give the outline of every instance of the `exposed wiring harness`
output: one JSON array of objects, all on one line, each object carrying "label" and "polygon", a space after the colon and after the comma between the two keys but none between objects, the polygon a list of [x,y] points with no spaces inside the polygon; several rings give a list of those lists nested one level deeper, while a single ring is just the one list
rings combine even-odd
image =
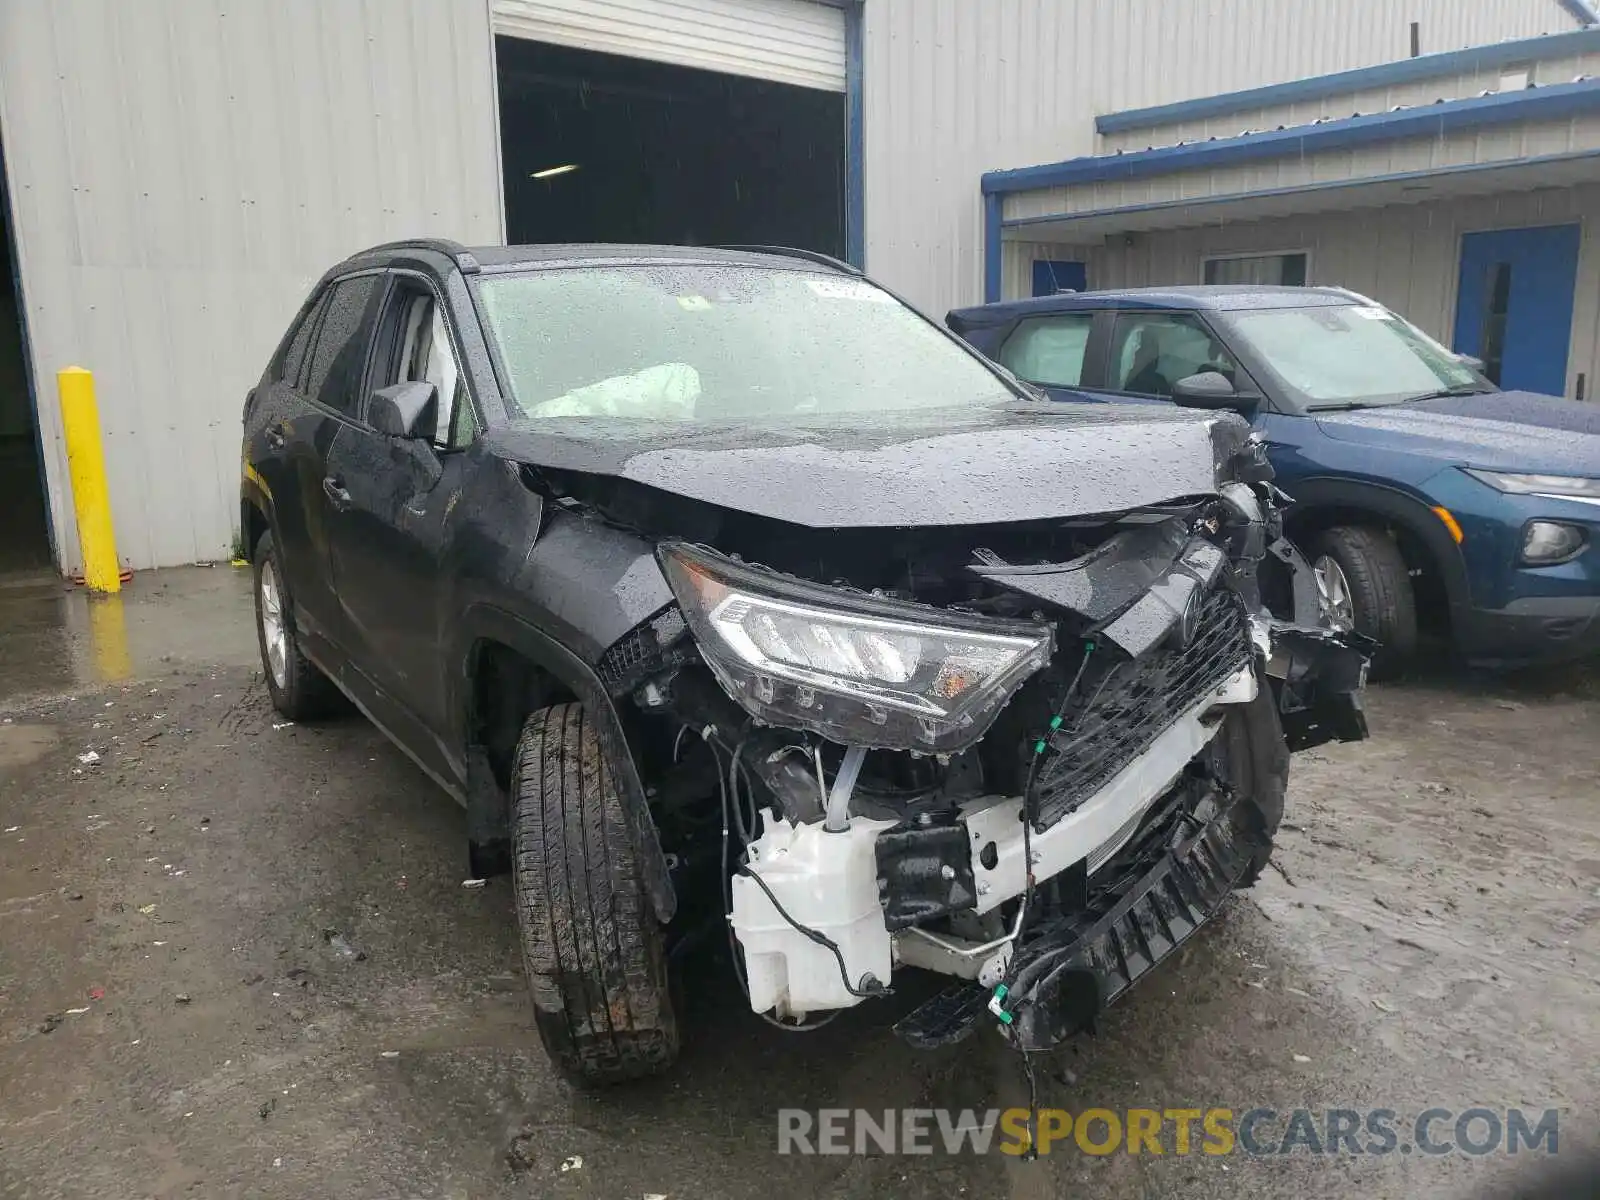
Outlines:
[{"label": "exposed wiring harness", "polygon": [[[755,881],[779,915],[803,937],[831,951],[837,961],[843,985],[851,995],[864,998],[888,995],[891,989],[868,974],[858,984],[850,980],[846,961],[838,944],[820,931],[802,925],[784,907],[764,880],[748,866],[748,851],[759,816],[742,758],[745,743],[742,738],[731,750],[727,767],[723,771],[714,727],[708,727],[701,733],[717,761],[722,810],[721,872],[726,929],[734,972],[748,1001],[750,997],[748,980],[742,964],[741,950],[732,923],[732,877],[735,873]],[[786,1022],[765,1012],[755,1014],[768,1023],[787,1032],[802,1033],[822,1028],[840,1015],[837,1010],[816,1021],[803,1023]],[[730,836],[736,830],[742,843],[735,863],[730,868]],[[746,796],[750,804],[749,821],[745,810]]]},{"label": "exposed wiring harness", "polygon": [[[1014,1020],[1014,1009],[1006,1007],[1005,1003],[1015,979],[1019,961],[1018,949],[1036,885],[1031,839],[1034,792],[1039,764],[1053,737],[1062,727],[1067,709],[1082,680],[1096,647],[1095,640],[1085,639],[1084,653],[1045,730],[1035,739],[1021,799],[1025,877],[1025,887],[1015,928],[1017,932],[1010,961],[1001,983],[996,986],[990,1004],[991,1010],[1008,1029]],[[1037,1082],[1030,1054],[1019,1038],[1013,1038],[1021,1056],[1029,1093],[1028,1116],[1028,1146],[1024,1156],[1031,1159],[1037,1155]],[[1102,677],[1093,694],[1079,711],[1085,712],[1091,709],[1112,673],[1107,671]]]},{"label": "exposed wiring harness", "polygon": [[[1020,936],[1022,921],[1031,906],[1036,883],[1031,845],[1031,832],[1033,821],[1032,808],[1039,764],[1053,736],[1063,725],[1067,708],[1081,681],[1096,647],[1094,640],[1086,640],[1084,654],[1055,711],[1048,724],[1048,728],[1035,740],[1021,799],[1021,808],[1025,870],[1025,886],[1018,926]],[[1094,694],[1084,707],[1085,711],[1092,706],[1109,678],[1109,672],[1101,681]],[[1015,972],[1008,967],[1005,982],[1009,983]]]}]

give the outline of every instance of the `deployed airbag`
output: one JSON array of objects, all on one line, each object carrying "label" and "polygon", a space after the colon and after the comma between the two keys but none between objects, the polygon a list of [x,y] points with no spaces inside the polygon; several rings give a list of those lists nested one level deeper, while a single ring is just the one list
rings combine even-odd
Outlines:
[{"label": "deployed airbag", "polygon": [[661,364],[632,374],[608,378],[533,406],[527,415],[537,418],[573,416],[609,416],[671,420],[691,420],[702,389],[699,374],[691,365],[679,362]]}]

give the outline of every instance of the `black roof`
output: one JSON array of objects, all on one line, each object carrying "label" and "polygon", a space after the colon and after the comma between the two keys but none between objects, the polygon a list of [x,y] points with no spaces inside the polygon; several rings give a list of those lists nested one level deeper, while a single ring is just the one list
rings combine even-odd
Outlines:
[{"label": "black roof", "polygon": [[949,318],[967,327],[993,324],[1028,315],[1110,308],[1201,309],[1218,311],[1369,303],[1364,297],[1340,288],[1249,285],[1197,285],[1100,290],[1060,294],[951,310]]}]

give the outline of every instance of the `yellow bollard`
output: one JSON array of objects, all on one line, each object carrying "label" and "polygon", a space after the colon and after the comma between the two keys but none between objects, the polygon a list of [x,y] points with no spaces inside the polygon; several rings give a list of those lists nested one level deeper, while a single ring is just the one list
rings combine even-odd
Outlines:
[{"label": "yellow bollard", "polygon": [[69,367],[57,372],[63,424],[86,585],[91,591],[110,594],[120,592],[120,570],[116,550],[92,372],[78,367]]}]

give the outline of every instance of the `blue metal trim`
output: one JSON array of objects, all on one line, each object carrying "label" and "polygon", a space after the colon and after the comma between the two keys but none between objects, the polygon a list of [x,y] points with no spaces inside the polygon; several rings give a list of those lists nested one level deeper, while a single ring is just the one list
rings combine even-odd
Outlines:
[{"label": "blue metal trim", "polygon": [[984,197],[984,303],[991,303],[1000,300],[1002,291],[1002,250],[1003,198],[999,193],[987,193]]},{"label": "blue metal trim", "polygon": [[864,193],[863,48],[863,9],[861,3],[850,3],[844,8],[846,63],[846,166],[845,189],[845,259],[859,269],[865,269]]},{"label": "blue metal trim", "polygon": [[1152,107],[1108,113],[1095,117],[1096,130],[1101,135],[1282,105],[1431,78],[1560,56],[1574,55],[1600,50],[1600,28],[1592,27],[1560,33],[1426,55],[1400,61]]},{"label": "blue metal trim", "polygon": [[[1154,202],[1120,207],[1005,219],[1001,228],[1024,228],[1032,225],[1164,210],[1225,204],[1248,198],[1275,197],[1356,188],[1378,183],[1406,182],[1506,168],[1510,166],[1523,167],[1600,158],[1600,149],[1505,161],[1481,163],[1386,174],[1361,178],[1299,185],[1206,197]],[[1000,194],[990,194],[985,201],[1001,199]]]},{"label": "blue metal trim", "polygon": [[1292,155],[1304,155],[1414,137],[1437,136],[1459,129],[1499,125],[1531,119],[1557,119],[1600,108],[1600,78],[1509,92],[1222,139],[1132,152],[1079,158],[1058,163],[986,173],[981,178],[984,193],[1002,193],[1142,177]]},{"label": "blue metal trim", "polygon": [[1591,5],[1588,0],[1556,0],[1559,4],[1583,26],[1587,27],[1600,25],[1600,16]]}]

